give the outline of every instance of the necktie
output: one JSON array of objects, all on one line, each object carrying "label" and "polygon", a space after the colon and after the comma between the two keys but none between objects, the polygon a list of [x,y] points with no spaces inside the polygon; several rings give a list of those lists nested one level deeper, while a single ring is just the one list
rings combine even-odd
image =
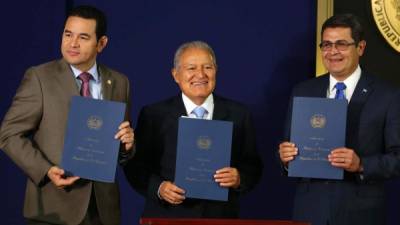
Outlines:
[{"label": "necktie", "polygon": [[336,92],[335,99],[346,99],[344,90],[346,89],[346,85],[342,82],[338,82],[337,84],[336,82],[335,89],[336,87]]},{"label": "necktie", "polygon": [[82,81],[81,89],[80,92],[81,96],[86,97],[92,98],[91,97],[91,95],[89,86],[89,82],[92,78],[92,75],[90,73],[84,72],[77,77]]},{"label": "necktie", "polygon": [[196,107],[192,112],[193,113],[196,115],[196,118],[201,118],[201,120],[204,116],[206,111],[206,109],[200,106]]}]

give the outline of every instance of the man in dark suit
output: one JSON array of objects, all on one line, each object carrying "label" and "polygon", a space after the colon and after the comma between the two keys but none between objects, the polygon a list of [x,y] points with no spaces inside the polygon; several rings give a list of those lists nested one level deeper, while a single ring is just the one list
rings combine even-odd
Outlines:
[{"label": "man in dark suit", "polygon": [[[89,6],[81,6],[72,10],[66,19],[61,48],[63,59],[50,62],[28,69],[14,98],[12,104],[3,121],[0,132],[0,146],[4,151],[22,170],[28,176],[24,209],[24,216],[28,224],[62,224],[75,225],[79,224],[106,225],[120,225],[119,196],[119,191],[116,183],[106,183],[87,180],[76,177],[66,177],[63,169],[59,167],[62,153],[70,100],[72,96],[81,95],[98,99],[104,99],[130,103],[129,84],[127,77],[102,65],[96,64],[96,57],[107,44],[105,15],[97,9]],[[132,151],[133,143],[133,131],[128,121],[124,121],[116,132],[115,138],[121,140],[120,161],[127,160]],[[126,120],[130,113],[126,112]]]},{"label": "man in dark suit", "polygon": [[[349,103],[347,113],[346,141],[345,146],[332,150],[327,158],[332,166],[344,169],[344,180],[307,179],[303,178],[298,180],[294,206],[294,219],[312,222],[313,225],[352,225],[356,224],[369,225],[378,225],[385,224],[385,194],[384,181],[399,175],[400,171],[400,90],[361,70],[359,60],[365,50],[366,42],[363,37],[363,31],[360,23],[353,15],[345,14],[332,16],[323,24],[320,45],[324,65],[329,72],[324,75],[299,84],[294,88],[292,96],[319,97],[338,98],[345,97]],[[284,142],[279,145],[280,158],[286,169],[289,162],[295,158],[298,153],[296,143]],[[287,126],[286,140],[289,140],[290,114]]]},{"label": "man in dark suit", "polygon": [[[132,187],[146,198],[145,208],[143,213],[143,217],[190,217],[194,218],[221,217],[238,217],[239,209],[239,196],[253,188],[260,178],[262,170],[262,163],[256,151],[255,135],[249,112],[240,104],[213,94],[215,86],[217,65],[214,52],[208,44],[200,41],[195,41],[181,45],[176,52],[172,72],[175,81],[183,92],[179,95],[145,107],[141,110],[136,129],[136,153],[134,158],[129,162],[125,169],[125,173]],[[184,116],[195,117],[194,111],[201,107],[205,113],[202,117],[203,119],[232,121],[234,125],[232,142],[231,163],[230,167],[222,168],[216,171],[214,176],[215,180],[221,187],[229,188],[229,198],[228,202],[193,199],[185,199],[185,190],[174,184],[175,165],[176,157],[178,122],[179,117]]]}]

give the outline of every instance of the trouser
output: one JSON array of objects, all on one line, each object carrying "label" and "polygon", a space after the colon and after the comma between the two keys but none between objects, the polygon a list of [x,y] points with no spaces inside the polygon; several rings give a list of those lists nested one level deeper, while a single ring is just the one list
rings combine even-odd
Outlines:
[{"label": "trouser", "polygon": [[[88,209],[82,222],[79,224],[77,225],[103,225],[103,223],[101,222],[97,208],[96,200],[94,192],[94,190],[92,190],[92,192],[90,200]],[[57,225],[55,224],[46,222],[38,221],[30,219],[26,219],[26,224],[29,225]]]}]

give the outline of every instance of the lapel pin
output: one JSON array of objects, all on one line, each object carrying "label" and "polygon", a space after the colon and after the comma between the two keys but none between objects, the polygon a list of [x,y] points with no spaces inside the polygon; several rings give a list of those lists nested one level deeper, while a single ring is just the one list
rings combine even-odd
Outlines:
[{"label": "lapel pin", "polygon": [[110,85],[112,84],[111,80],[107,80],[107,84]]},{"label": "lapel pin", "polygon": [[362,93],[367,93],[367,89],[364,88],[362,91]]}]

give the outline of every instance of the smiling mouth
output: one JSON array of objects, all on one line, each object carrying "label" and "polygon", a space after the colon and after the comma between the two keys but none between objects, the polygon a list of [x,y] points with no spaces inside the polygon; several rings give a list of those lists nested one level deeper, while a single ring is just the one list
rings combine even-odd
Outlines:
[{"label": "smiling mouth", "polygon": [[80,54],[79,52],[73,51],[67,51],[68,55],[72,56],[76,56]]},{"label": "smiling mouth", "polygon": [[191,82],[191,85],[198,86],[203,85],[207,85],[208,83],[208,81],[198,81],[194,82]]},{"label": "smiling mouth", "polygon": [[342,62],[344,60],[342,59],[329,59],[329,62],[334,63]]}]

